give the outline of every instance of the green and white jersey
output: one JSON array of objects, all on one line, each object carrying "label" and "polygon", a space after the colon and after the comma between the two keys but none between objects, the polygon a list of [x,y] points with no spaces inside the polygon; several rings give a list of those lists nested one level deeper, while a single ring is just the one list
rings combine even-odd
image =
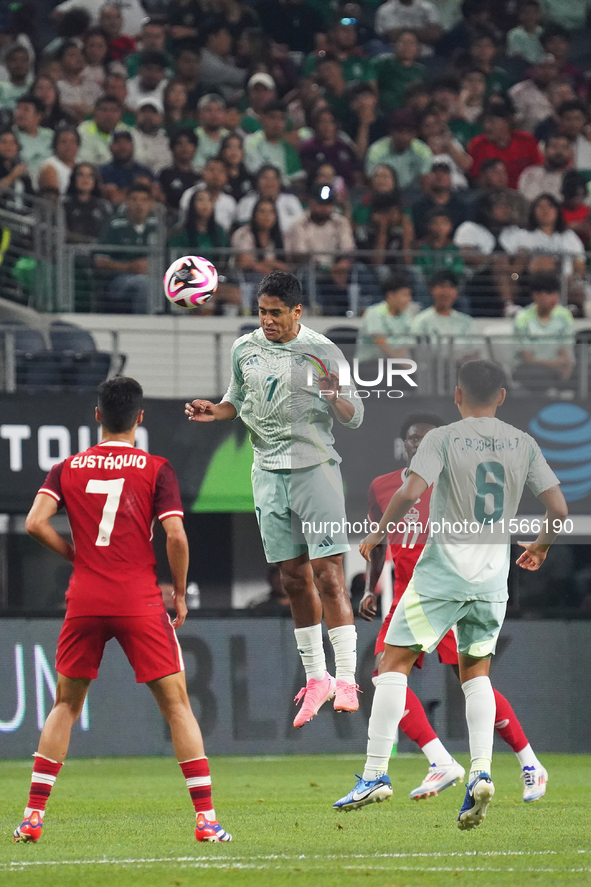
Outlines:
[{"label": "green and white jersey", "polygon": [[428,540],[414,571],[415,586],[421,595],[446,600],[475,600],[502,601],[507,599],[507,576],[509,567],[510,541],[509,521],[515,517],[525,484],[537,496],[560,482],[547,463],[534,439],[526,433],[495,418],[470,417],[432,430],[424,438],[410,464],[410,469],[433,487],[429,517],[430,528]]},{"label": "green and white jersey", "polygon": [[565,347],[572,354],[572,347],[574,343],[573,317],[570,311],[566,307],[559,305],[555,307],[547,318],[540,319],[535,304],[531,304],[516,316],[514,323],[514,334],[523,350],[532,352],[534,359],[546,361],[554,360]]},{"label": "green and white jersey", "polygon": [[[322,364],[329,371],[339,372],[338,361],[345,362],[342,352],[329,339],[301,324],[298,336],[287,344],[270,343],[260,328],[236,340],[231,355],[232,374],[230,384],[223,400],[231,402],[249,430],[254,453],[254,466],[269,470],[298,469],[320,464],[329,460],[342,461],[334,447],[332,412],[328,401],[319,394],[318,380]],[[365,410],[352,382],[340,395],[354,406],[354,416],[346,425],[354,429],[361,424]]]}]

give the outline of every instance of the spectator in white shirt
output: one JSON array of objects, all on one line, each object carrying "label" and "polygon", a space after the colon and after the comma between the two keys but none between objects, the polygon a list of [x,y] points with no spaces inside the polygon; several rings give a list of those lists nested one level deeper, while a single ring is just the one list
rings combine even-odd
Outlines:
[{"label": "spectator in white shirt", "polygon": [[47,189],[57,189],[61,197],[66,194],[69,185],[72,171],[75,165],[76,156],[80,145],[80,136],[75,128],[56,130],[53,141],[53,154],[41,167],[39,171],[39,190],[43,191]]},{"label": "spectator in white shirt", "polygon": [[203,169],[202,175],[203,181],[184,192],[180,200],[179,207],[181,216],[185,216],[195,193],[200,190],[207,189],[214,205],[214,218],[216,223],[229,233],[236,219],[237,204],[234,198],[224,190],[228,182],[227,170],[224,161],[218,158],[210,158]]},{"label": "spectator in white shirt", "polygon": [[67,41],[58,52],[58,58],[61,68],[61,76],[57,83],[57,87],[63,109],[79,123],[93,112],[94,105],[103,90],[94,80],[85,78],[83,74],[85,66],[85,61],[78,44],[72,41]]},{"label": "spectator in white shirt", "polygon": [[145,165],[154,175],[172,164],[172,154],[170,150],[169,141],[165,131],[162,127],[163,117],[163,109],[155,99],[145,98],[140,101],[136,114],[136,127],[131,131],[134,145],[134,157],[136,162]]},{"label": "spectator in white shirt", "polygon": [[518,189],[528,201],[532,201],[544,193],[551,193],[557,200],[561,200],[561,194],[562,184],[566,171],[573,166],[574,156],[572,144],[566,135],[556,134],[548,138],[545,148],[545,161],[543,165],[537,165],[528,167],[522,172],[518,181]]},{"label": "spectator in white shirt", "polygon": [[428,0],[388,0],[378,8],[375,18],[375,29],[379,36],[394,44],[401,31],[412,31],[422,45],[422,54],[432,54],[432,47],[442,35],[443,31],[436,6]]},{"label": "spectator in white shirt", "polygon": [[258,172],[254,190],[247,194],[239,201],[237,209],[237,221],[241,224],[247,223],[251,218],[255,204],[262,198],[269,198],[275,203],[279,226],[283,236],[290,229],[293,224],[304,212],[302,204],[296,195],[282,190],[281,178],[278,170],[271,165],[264,165]]},{"label": "spectator in white shirt", "polygon": [[32,77],[30,73],[30,58],[28,50],[23,46],[15,43],[6,54],[4,60],[8,75],[8,79],[0,82],[0,108],[6,108],[10,110],[14,110],[17,100],[28,91],[32,82]]},{"label": "spectator in white shirt", "polygon": [[224,19],[220,17],[212,21],[206,31],[205,45],[201,51],[200,64],[201,80],[205,88],[214,88],[218,91],[227,99],[231,98],[243,85],[246,78],[246,70],[238,67],[230,54],[232,46],[232,37]]},{"label": "spectator in white shirt", "polygon": [[136,110],[143,99],[155,99],[159,104],[163,104],[163,99],[167,81],[166,77],[167,59],[163,53],[151,51],[141,53],[138,74],[127,82],[127,97],[126,104],[131,110]]},{"label": "spectator in white shirt", "polygon": [[[123,17],[123,32],[132,36],[136,35],[140,30],[142,22],[146,16],[146,12],[139,0],[123,0],[120,4]],[[91,16],[93,26],[97,25],[99,20],[100,11],[105,5],[105,0],[66,0],[54,8],[52,14],[52,18],[56,20],[64,13],[74,8],[82,8],[87,10]]]},{"label": "spectator in white shirt", "polygon": [[586,134],[589,121],[587,110],[583,102],[577,99],[564,102],[557,108],[558,126],[558,131],[568,137],[573,145],[576,169],[591,171],[591,142]]}]

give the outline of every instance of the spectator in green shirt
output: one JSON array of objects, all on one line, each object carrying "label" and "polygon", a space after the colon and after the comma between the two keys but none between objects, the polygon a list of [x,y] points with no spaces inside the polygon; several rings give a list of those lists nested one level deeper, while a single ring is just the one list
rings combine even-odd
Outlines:
[{"label": "spectator in green shirt", "polygon": [[425,243],[421,246],[414,263],[426,279],[432,278],[433,274],[439,270],[446,269],[459,276],[463,275],[465,268],[459,248],[452,241],[453,223],[448,213],[443,209],[434,208],[429,213],[426,221],[427,235]]},{"label": "spectator in green shirt", "polygon": [[474,66],[484,74],[487,86],[486,97],[488,98],[492,95],[504,95],[513,83],[513,81],[504,69],[495,65],[495,60],[499,52],[499,47],[496,40],[496,34],[489,28],[484,28],[473,34],[468,52],[468,57],[460,73],[468,67]]},{"label": "spectator in green shirt", "polygon": [[384,300],[367,308],[363,316],[358,338],[355,358],[361,363],[379,358],[388,357],[395,358],[408,356],[408,346],[414,342],[411,333],[412,314],[408,310],[412,300],[411,282],[405,272],[394,272],[384,282]]},{"label": "spectator in green shirt", "polygon": [[390,111],[402,108],[405,102],[405,92],[408,84],[418,80],[424,80],[426,72],[424,66],[416,61],[422,49],[414,31],[402,31],[398,36],[394,44],[394,52],[381,54],[372,59],[372,66],[373,74],[377,82],[380,106],[383,111]]},{"label": "spectator in green shirt", "polygon": [[[373,77],[373,72],[368,58],[358,45],[359,35],[356,19],[349,17],[344,18],[337,18],[328,32],[328,52],[341,62],[343,77],[348,84],[371,81]],[[306,57],[303,68],[303,76],[310,77],[316,73],[318,62],[325,50],[311,53]]]},{"label": "spectator in green shirt", "polygon": [[514,323],[514,335],[519,347],[517,355],[519,363],[513,374],[515,380],[532,390],[544,390],[550,387],[562,387],[572,374],[573,366],[573,350],[574,338],[572,313],[564,306],[560,305],[560,282],[557,276],[549,273],[531,274],[530,287],[532,303],[516,316]]},{"label": "spectator in green shirt", "polygon": [[250,77],[247,84],[247,91],[248,107],[241,120],[240,125],[244,133],[253,133],[262,130],[261,115],[265,107],[268,103],[276,98],[276,85],[272,76],[265,72],[257,72]]},{"label": "spectator in green shirt", "polygon": [[[220,255],[219,250],[228,248],[230,244],[228,236],[222,227],[215,222],[213,201],[209,191],[204,189],[196,192],[191,200],[184,225],[176,229],[169,238],[168,247],[189,250],[196,254],[209,259],[216,267],[219,272],[223,272],[229,258],[225,255]],[[203,308],[202,313],[212,313],[214,307],[223,303],[237,305],[241,303],[240,289],[231,283],[221,282],[218,286],[214,302],[209,302]]]},{"label": "spectator in green shirt", "polygon": [[435,342],[440,339],[450,337],[456,339],[470,336],[474,334],[474,321],[470,316],[458,311],[453,308],[459,296],[459,282],[457,276],[451,271],[443,269],[435,273],[431,279],[429,286],[434,305],[422,311],[413,319],[411,330],[414,335],[424,337]]},{"label": "spectator in green shirt", "polygon": [[270,163],[280,171],[283,184],[289,186],[304,178],[305,174],[301,165],[299,155],[295,149],[285,138],[287,118],[285,107],[282,102],[274,100],[266,104],[261,117],[263,129],[247,137],[244,144],[245,154],[245,165],[250,174],[256,174],[261,167]]},{"label": "spectator in green shirt", "polygon": [[124,313],[143,314],[147,312],[149,291],[148,260],[148,247],[155,243],[157,235],[157,221],[153,215],[153,201],[149,184],[137,183],[130,187],[123,214],[117,214],[109,221],[100,236],[100,243],[106,246],[130,247],[129,252],[120,251],[109,253],[108,248],[95,256],[95,265],[102,273],[103,278],[108,281],[104,296],[108,313]]},{"label": "spectator in green shirt", "polygon": [[139,40],[139,51],[133,53],[125,59],[128,77],[130,78],[134,77],[138,74],[140,65],[142,52],[148,51],[162,53],[166,56],[167,66],[167,77],[173,76],[174,70],[174,60],[172,56],[166,52],[166,33],[165,26],[161,23],[147,18],[142,24]]}]

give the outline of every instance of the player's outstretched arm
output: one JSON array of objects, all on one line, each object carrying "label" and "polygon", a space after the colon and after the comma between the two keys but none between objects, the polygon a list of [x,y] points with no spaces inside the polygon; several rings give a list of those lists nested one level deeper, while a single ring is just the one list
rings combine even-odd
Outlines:
[{"label": "player's outstretched arm", "polygon": [[426,481],[417,474],[411,471],[400,488],[393,495],[380,522],[378,532],[370,533],[360,545],[360,552],[367,561],[372,550],[383,541],[388,531],[388,526],[402,520],[412,506],[428,487]]},{"label": "player's outstretched arm", "polygon": [[70,562],[74,560],[75,552],[73,546],[60,536],[50,523],[52,517],[57,513],[58,503],[52,496],[40,492],[36,497],[26,519],[25,526],[27,533],[37,541]]},{"label": "player's outstretched arm", "polygon": [[174,606],[177,615],[172,624],[175,629],[181,626],[184,622],[187,614],[186,595],[186,584],[189,561],[189,547],[182,519],[178,516],[170,516],[161,521],[166,534],[166,545],[167,557],[169,562],[174,590]]},{"label": "player's outstretched arm", "polygon": [[546,507],[546,512],[542,526],[542,530],[535,541],[530,543],[518,542],[521,547],[525,549],[516,562],[520,567],[529,571],[537,571],[544,561],[549,549],[561,531],[564,521],[568,515],[568,507],[559,486],[554,486],[543,492],[538,497]]},{"label": "player's outstretched arm", "polygon": [[185,413],[190,421],[201,422],[206,422],[232,420],[237,417],[237,411],[233,404],[228,401],[224,401],[218,404],[203,400],[196,399],[191,403],[185,403]]},{"label": "player's outstretched arm", "polygon": [[386,558],[387,546],[384,541],[370,551],[369,566],[366,572],[366,585],[363,597],[360,602],[358,611],[360,616],[367,621],[372,621],[377,611],[377,600],[376,587],[383,570]]}]

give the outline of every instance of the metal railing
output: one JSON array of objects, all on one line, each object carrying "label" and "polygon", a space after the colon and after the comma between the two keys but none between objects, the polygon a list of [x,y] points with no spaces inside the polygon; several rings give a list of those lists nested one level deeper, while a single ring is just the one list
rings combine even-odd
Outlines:
[{"label": "metal railing", "polygon": [[[172,313],[175,309],[167,303],[162,290],[162,280],[167,267],[183,250],[169,248],[166,220],[159,204],[154,211],[157,221],[155,241],[148,247],[117,247],[109,245],[68,243],[65,215],[61,204],[8,191],[0,193],[0,286],[4,297],[44,312],[115,313],[126,306],[116,305],[109,288],[114,276],[97,269],[94,258],[99,253],[145,256],[149,259],[143,311],[147,313]],[[407,270],[411,279],[414,300],[423,308],[430,304],[428,278],[432,272],[445,268],[459,273],[460,296],[456,308],[478,316],[502,316],[505,302],[510,295],[519,305],[529,301],[527,283],[529,271],[537,269],[541,262],[545,271],[552,267],[561,275],[563,304],[574,302],[582,309],[591,296],[591,287],[585,280],[572,278],[572,258],[561,255],[550,256],[532,253],[530,262],[516,275],[511,257],[494,255],[473,267],[456,251],[430,251],[417,249],[405,252],[356,250],[345,256],[334,256],[350,260],[350,268],[345,280],[334,275],[326,254],[311,253],[303,257],[278,256],[301,280],[306,305],[315,314],[356,317],[368,306],[381,299],[384,279],[391,270]],[[219,266],[226,292],[221,287],[216,300],[231,306],[229,312],[252,313],[254,294],[263,273],[242,270],[235,249],[208,249],[207,255]]]}]

